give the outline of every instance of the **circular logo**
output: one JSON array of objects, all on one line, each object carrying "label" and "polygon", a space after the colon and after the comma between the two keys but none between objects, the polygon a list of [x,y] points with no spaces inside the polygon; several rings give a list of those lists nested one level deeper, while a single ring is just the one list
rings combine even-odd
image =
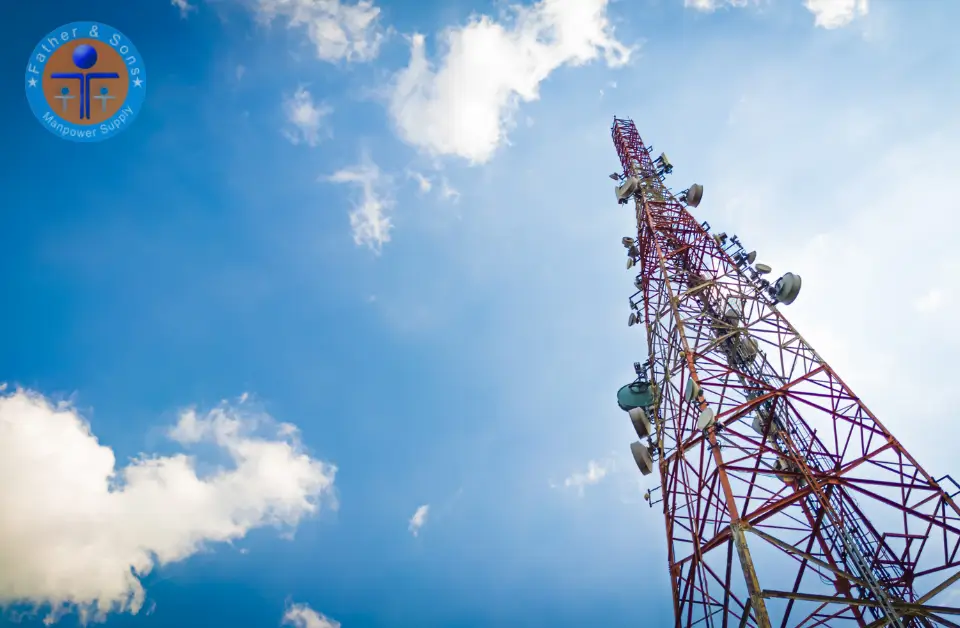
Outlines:
[{"label": "circular logo", "polygon": [[65,139],[82,142],[95,142],[114,136],[132,123],[143,104],[146,92],[146,70],[141,56],[131,41],[116,29],[98,22],[74,22],[55,29],[37,44],[27,64],[25,79],[27,98],[33,113],[48,131]]}]

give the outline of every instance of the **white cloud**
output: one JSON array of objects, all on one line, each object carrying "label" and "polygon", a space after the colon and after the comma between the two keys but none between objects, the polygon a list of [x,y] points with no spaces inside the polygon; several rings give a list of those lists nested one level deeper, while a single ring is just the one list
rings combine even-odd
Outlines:
[{"label": "white cloud", "polygon": [[385,243],[390,241],[390,232],[393,226],[386,213],[395,203],[390,191],[389,178],[381,173],[378,167],[368,158],[364,158],[360,164],[338,171],[327,179],[332,182],[353,184],[361,189],[361,199],[354,206],[349,216],[354,239],[357,245],[366,245],[379,254]]},{"label": "white cloud", "polygon": [[940,309],[944,304],[946,295],[942,289],[935,288],[930,290],[915,302],[915,308],[922,313],[931,313]]},{"label": "white cloud", "polygon": [[171,5],[177,7],[180,11],[182,17],[187,17],[188,13],[192,11],[196,10],[196,7],[188,3],[187,0],[171,0]]},{"label": "white cloud", "polygon": [[298,628],[340,628],[340,623],[314,610],[305,604],[293,604],[288,606],[283,616],[282,625]]},{"label": "white cloud", "polygon": [[262,21],[269,23],[279,16],[287,19],[290,28],[304,27],[316,50],[317,57],[322,60],[332,62],[343,60],[360,62],[372,60],[377,56],[383,36],[378,24],[380,9],[368,0],[360,0],[353,4],[342,3],[338,0],[257,0],[258,13]]},{"label": "white cloud", "polygon": [[409,521],[408,529],[414,537],[418,536],[420,530],[424,525],[426,523],[430,507],[429,505],[422,505],[417,508],[414,514]]},{"label": "white cloud", "polygon": [[284,113],[290,128],[284,130],[284,135],[294,144],[305,143],[310,146],[316,146],[321,140],[321,133],[324,118],[333,112],[332,108],[322,103],[315,104],[309,91],[301,87],[290,97],[285,99],[283,105]]},{"label": "white cloud", "polygon": [[446,30],[442,36],[446,52],[435,70],[426,57],[424,36],[417,34],[411,38],[411,58],[408,66],[397,75],[389,107],[391,115],[402,139],[433,154],[461,156],[473,163],[487,162],[506,137],[519,103],[538,99],[538,86],[555,70],[564,65],[582,65],[594,60],[602,53],[609,66],[620,66],[629,60],[631,50],[615,39],[606,14],[607,0],[543,0],[531,6],[512,8],[513,15],[496,20],[488,16],[473,16],[465,26]]},{"label": "white cloud", "polygon": [[758,0],[684,0],[684,7],[706,12],[712,12],[722,7],[734,7],[741,8],[746,6],[751,3],[756,3]]},{"label": "white cloud", "polygon": [[440,195],[443,200],[447,200],[455,203],[460,200],[460,192],[451,186],[446,178],[442,178],[441,181]]},{"label": "white cloud", "polygon": [[[448,179],[444,176],[440,176],[439,181],[439,186],[437,189],[437,193],[442,200],[457,203],[460,199],[461,194],[457,189],[453,188]],[[419,172],[408,170],[407,177],[417,182],[419,194],[426,194],[430,192],[434,189],[434,180],[426,176]]]},{"label": "white cloud", "polygon": [[[960,346],[955,336],[944,332],[956,320],[955,293],[950,281],[960,270],[960,259],[952,235],[960,230],[960,202],[937,191],[940,181],[949,180],[960,159],[960,126],[938,114],[942,96],[904,89],[885,101],[887,82],[851,90],[828,104],[800,93],[825,93],[831,81],[788,68],[777,69],[796,86],[787,88],[774,76],[759,75],[742,114],[745,123],[717,134],[709,168],[702,178],[716,182],[710,221],[717,230],[737,233],[760,252],[759,260],[774,266],[775,273],[792,270],[804,278],[799,299],[784,310],[790,321],[929,471],[949,466],[951,452],[944,448],[942,431],[918,429],[918,425],[933,424],[950,411],[947,395],[903,393],[914,381],[902,374],[907,365],[919,364],[924,390],[951,390],[953,357]],[[755,155],[786,118],[804,132],[791,133],[777,140],[790,151]],[[903,180],[879,186],[888,174],[919,159],[930,165]],[[791,165],[818,159],[824,174],[796,174]],[[816,211],[808,211],[803,189],[821,189]],[[732,167],[723,163],[728,150],[751,156]],[[909,108],[923,113],[904,121],[900,112]],[[891,80],[898,84],[909,84],[902,74]],[[912,220],[917,208],[922,208],[923,220]],[[821,150],[826,141],[836,152]],[[849,165],[841,177],[832,174]]]},{"label": "white cloud", "polygon": [[238,81],[242,79],[246,72],[246,67],[241,64],[238,64],[235,69],[235,76]]},{"label": "white cloud", "polygon": [[815,25],[827,29],[834,29],[848,25],[857,17],[864,17],[869,13],[868,0],[804,0],[804,6],[815,15]]},{"label": "white cloud", "polygon": [[181,454],[164,457],[142,456],[118,470],[113,450],[98,443],[84,419],[68,404],[54,405],[38,394],[20,390],[0,396],[0,565],[15,565],[16,569],[0,569],[0,605],[18,604],[50,605],[50,621],[73,609],[85,620],[102,618],[107,612],[139,612],[146,596],[139,579],[155,566],[182,560],[201,550],[206,543],[238,540],[253,528],[269,525],[296,526],[303,517],[317,511],[322,497],[332,497],[336,468],[307,456],[293,439],[253,437],[251,430],[271,425],[270,417],[240,414],[226,405],[200,417],[193,411],[185,412],[171,434],[187,443],[208,439],[230,457],[234,466],[199,478],[191,458]]},{"label": "white cloud", "polygon": [[[868,14],[869,6],[869,0],[803,0],[804,5],[815,17],[815,25],[827,29],[834,29],[848,25],[857,17],[863,17]],[[724,7],[742,8],[752,4],[758,4],[760,0],[684,0],[684,7],[704,12],[713,12]]]},{"label": "white cloud", "polygon": [[432,183],[430,179],[421,173],[414,171],[408,171],[407,176],[417,182],[420,193],[425,194],[429,192],[432,188]]},{"label": "white cloud", "polygon": [[599,461],[589,460],[586,472],[575,472],[565,479],[563,485],[566,488],[572,488],[576,490],[579,495],[583,495],[586,486],[597,484],[606,477],[613,467],[612,461]]}]

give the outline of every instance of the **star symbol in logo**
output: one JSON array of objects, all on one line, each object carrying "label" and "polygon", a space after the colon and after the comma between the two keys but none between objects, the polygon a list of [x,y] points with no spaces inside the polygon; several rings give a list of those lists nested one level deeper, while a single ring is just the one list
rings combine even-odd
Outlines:
[{"label": "star symbol in logo", "polygon": [[133,83],[135,87],[141,87],[143,83],[143,82],[139,77],[134,79]]},{"label": "star symbol in logo", "polygon": [[35,78],[31,77],[28,81],[28,85],[31,87],[36,87],[37,85],[37,81]]}]

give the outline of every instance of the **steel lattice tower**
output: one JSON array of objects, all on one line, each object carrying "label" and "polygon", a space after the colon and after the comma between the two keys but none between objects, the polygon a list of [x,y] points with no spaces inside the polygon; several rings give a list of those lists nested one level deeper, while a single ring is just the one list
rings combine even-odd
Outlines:
[{"label": "steel lattice tower", "polygon": [[[697,184],[675,197],[663,182],[672,167],[664,154],[654,160],[630,120],[615,118],[611,134],[623,168],[615,175],[619,203],[636,206],[637,235],[624,239],[629,267],[638,268],[630,322],[645,325],[649,359],[635,366],[638,379],[618,392],[619,405],[628,412],[641,440],[630,447],[643,474],[660,469],[660,502],[646,494],[652,505],[662,502],[676,626],[737,627],[835,626],[896,627],[959,626],[960,609],[935,605],[934,598],[960,579],[960,510],[953,498],[960,490],[948,475],[936,480],[928,474],[783,316],[776,305],[791,302],[799,289],[800,278],[789,273],[773,285],[763,278],[770,270],[745,251],[736,236],[713,234],[687,210],[698,205],[703,191]],[[944,488],[948,479],[957,490],[951,495]],[[905,395],[917,384],[904,382]]]}]

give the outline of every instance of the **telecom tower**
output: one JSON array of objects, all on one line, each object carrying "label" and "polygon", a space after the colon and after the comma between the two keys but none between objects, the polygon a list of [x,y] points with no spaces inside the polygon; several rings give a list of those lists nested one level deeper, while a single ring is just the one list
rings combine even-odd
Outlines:
[{"label": "telecom tower", "polygon": [[[635,206],[637,234],[623,239],[629,268],[638,269],[628,324],[646,326],[648,359],[634,366],[638,378],[618,391],[618,403],[629,415],[640,439],[630,447],[642,474],[660,473],[659,496],[644,495],[651,505],[662,503],[676,626],[709,628],[849,626],[906,628],[960,625],[960,609],[944,606],[957,600],[952,591],[933,600],[960,579],[960,510],[954,500],[960,488],[948,475],[936,480],[928,474],[783,316],[777,305],[792,303],[801,288],[800,277],[788,272],[772,283],[766,277],[771,271],[737,240],[696,221],[688,209],[698,207],[704,188],[694,184],[675,198],[663,181],[673,168],[665,154],[653,159],[631,120],[615,118],[611,132],[623,169],[614,176],[618,203]],[[905,395],[921,384],[904,381]]]}]

